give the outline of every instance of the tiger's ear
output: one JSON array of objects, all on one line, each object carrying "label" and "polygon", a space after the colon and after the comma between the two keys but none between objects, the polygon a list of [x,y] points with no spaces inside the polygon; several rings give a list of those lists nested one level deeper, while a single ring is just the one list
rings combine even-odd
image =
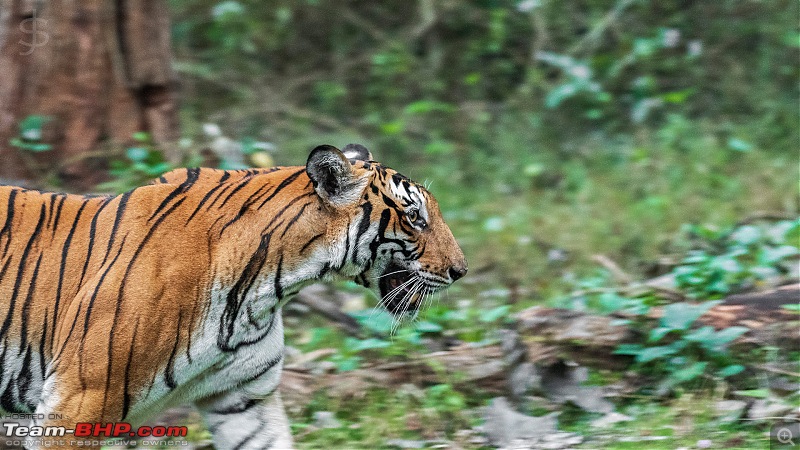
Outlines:
[{"label": "tiger's ear", "polygon": [[354,144],[352,143],[347,145],[343,148],[342,152],[348,160],[373,161],[373,157],[370,151],[364,146],[360,144]]},{"label": "tiger's ear", "polygon": [[353,171],[350,163],[343,153],[335,147],[330,145],[320,145],[312,150],[306,165],[306,171],[318,195],[325,201],[335,206],[343,205],[354,201],[360,196],[363,184]]}]

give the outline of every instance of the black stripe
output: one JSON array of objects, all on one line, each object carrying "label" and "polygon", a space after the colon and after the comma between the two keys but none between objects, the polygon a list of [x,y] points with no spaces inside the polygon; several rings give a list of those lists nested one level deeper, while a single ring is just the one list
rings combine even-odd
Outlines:
[{"label": "black stripe", "polygon": [[138,331],[139,321],[138,316],[136,322],[134,329],[133,335],[131,340],[130,349],[125,369],[123,393],[123,401],[121,419],[124,420],[128,413],[131,401],[130,388],[130,375],[132,360],[134,356],[135,346],[135,342]]},{"label": "black stripe", "polygon": [[31,405],[31,402],[26,402],[29,389],[32,384],[32,374],[30,369],[31,361],[31,349],[29,346],[26,350],[19,376],[17,380],[18,403],[24,404],[27,410],[34,410],[36,405],[35,404]]},{"label": "black stripe", "polygon": [[[252,440],[261,430],[264,425],[260,417],[260,423],[258,427],[257,427],[240,442],[236,446],[231,449],[233,450],[240,450],[244,448],[246,444]],[[264,450],[269,449],[265,445]]]},{"label": "black stripe", "polygon": [[186,192],[197,180],[199,176],[199,169],[196,168],[192,169],[187,169],[187,177],[185,181],[179,185],[171,192],[165,198],[148,220],[149,221],[153,220],[174,198],[181,194]]},{"label": "black stripe", "polygon": [[216,196],[209,204],[206,209],[206,211],[210,211],[211,209],[227,190],[234,187],[234,184],[230,183],[228,184],[222,184],[223,188],[218,192]]},{"label": "black stripe", "polygon": [[[186,221],[186,225],[191,221],[214,192],[224,186],[221,179],[220,183],[210,189],[201,200],[195,209]],[[228,175],[226,171],[226,175]]]},{"label": "black stripe", "polygon": [[262,208],[263,206],[278,194],[278,193],[295,180],[303,173],[305,172],[305,168],[303,168],[294,173],[288,177],[276,187],[276,189],[259,205],[258,209]]},{"label": "black stripe", "polygon": [[40,266],[42,258],[42,254],[40,253],[35,266],[34,271],[31,277],[29,288],[21,310],[20,344],[20,347],[18,355],[22,354],[24,348],[28,346],[28,341],[27,337],[28,333],[28,321],[30,314],[30,308],[36,286]]},{"label": "black stripe", "polygon": [[268,233],[263,235],[257,249],[250,258],[241,275],[229,292],[226,299],[226,304],[220,322],[218,340],[217,344],[220,349],[224,351],[231,351],[236,349],[228,344],[233,335],[236,319],[239,313],[243,301],[256,279],[267,258],[269,245],[272,235]]},{"label": "black stripe", "polygon": [[44,224],[45,212],[45,205],[42,203],[38,221],[33,233],[29,239],[21,256],[13,291],[8,304],[8,312],[0,330],[0,339],[6,334],[12,322],[15,308],[15,304],[20,291],[21,284],[25,270],[28,257],[34,242],[38,237]]},{"label": "black stripe", "polygon": [[247,199],[244,203],[245,207],[249,207],[253,205],[257,202],[261,200],[262,197],[270,192],[272,185],[265,182],[260,188]]},{"label": "black stripe", "polygon": [[305,203],[300,209],[297,214],[290,219],[286,225],[280,237],[283,238],[292,225],[294,225],[297,221],[302,215],[307,207],[308,207],[310,203]]},{"label": "black stripe", "polygon": [[67,198],[67,194],[58,194],[60,198],[58,203],[53,221],[52,228],[52,236],[55,237],[55,233],[60,223],[60,219],[63,207],[64,204]]},{"label": "black stripe", "polygon": [[14,217],[14,213],[15,199],[17,194],[17,190],[11,190],[9,195],[6,213],[6,220],[4,225],[2,229],[0,229],[0,238],[2,238],[5,234],[7,239],[4,248],[3,253],[4,257],[7,252],[9,245],[11,241],[12,231],[12,222]]},{"label": "black stripe", "polygon": [[223,208],[228,201],[239,191],[252,181],[252,176],[248,174],[239,184],[236,188],[234,188],[222,202],[218,207],[218,209]]},{"label": "black stripe", "polygon": [[90,225],[89,236],[89,240],[87,248],[87,252],[79,281],[78,286],[82,285],[90,261],[95,239],[97,223],[99,215],[110,202],[111,198],[107,198],[102,201],[99,208],[95,211]]},{"label": "black stripe", "polygon": [[[83,203],[77,212],[73,223],[62,248],[61,262],[59,270],[59,275],[54,305],[53,320],[51,327],[51,333],[55,338],[55,331],[58,319],[59,306],[61,298],[64,276],[68,253],[70,248],[72,239],[76,231],[79,220],[87,203]],[[50,350],[51,354],[53,350],[54,339],[51,341]]]},{"label": "black stripe", "polygon": [[103,260],[100,266],[101,267],[105,264],[114,243],[119,226],[124,216],[128,202],[133,192],[132,190],[123,194],[120,198],[120,202],[117,208],[114,222],[109,238],[109,240]]},{"label": "black stripe", "polygon": [[300,253],[302,254],[311,244],[324,235],[324,233],[321,233],[314,236],[302,246],[299,252]]},{"label": "black stripe", "polygon": [[371,215],[373,208],[371,203],[367,202],[361,206],[363,215],[359,224],[358,230],[356,236],[355,245],[355,249],[352,256],[352,262],[357,264],[357,258],[358,254],[357,250],[359,245],[359,242],[364,234],[368,231],[371,221]]},{"label": "black stripe", "polygon": [[[192,340],[192,334],[190,331],[187,335],[187,343],[185,351],[188,363],[192,364],[191,350]],[[192,307],[189,322],[189,324],[187,328],[191,330],[191,328],[195,321],[196,307]],[[199,293],[195,292],[195,298],[200,298]]]},{"label": "black stripe", "polygon": [[238,414],[246,411],[250,409],[254,406],[258,404],[258,400],[253,398],[247,398],[244,402],[235,404],[224,409],[220,409],[210,410],[211,413],[218,415],[223,415]]},{"label": "black stripe", "polygon": [[[155,231],[166,218],[187,199],[184,197],[176,202],[168,209],[155,221],[142,241],[136,249],[126,267],[116,298],[116,304],[115,311],[109,334],[109,352],[106,385],[106,389],[104,395],[103,408],[104,410],[108,399],[109,389],[113,362],[112,353],[115,331],[118,326],[124,292],[130,272],[143,249],[149,241]],[[120,248],[120,252],[124,245],[126,235]]]},{"label": "black stripe", "polygon": [[46,367],[44,347],[46,342],[48,325],[48,310],[49,309],[45,308],[43,324],[41,332],[40,340],[39,345],[39,354],[41,375],[41,379],[44,380],[46,373]]},{"label": "black stripe", "polygon": [[[253,376],[249,378],[246,382],[250,382],[256,380],[260,378],[284,359],[284,353],[282,352],[278,356],[267,362],[267,365],[263,367],[260,371]],[[264,394],[265,397],[273,393],[274,391],[274,388],[273,391]],[[276,386],[275,388],[276,390],[278,386]]]},{"label": "black stripe", "polygon": [[174,365],[174,361],[180,341],[181,325],[182,321],[183,311],[179,309],[179,315],[176,327],[176,335],[174,340],[174,344],[166,365],[164,377],[166,385],[171,389],[175,389],[177,385],[175,380]]},{"label": "black stripe", "polygon": [[281,300],[283,296],[283,290],[280,279],[282,270],[283,258],[283,254],[281,254],[278,263],[275,275],[274,284],[274,289],[275,295],[278,300]]},{"label": "black stripe", "polygon": [[51,197],[49,198],[48,213],[47,223],[46,227],[50,229],[54,212],[54,205],[57,194],[53,193],[52,193],[48,195]]},{"label": "black stripe", "polygon": [[95,300],[97,299],[100,290],[108,274],[112,269],[122,253],[123,246],[120,246],[119,250],[108,266],[103,272],[94,288],[92,295],[87,306],[86,311],[83,329],[84,329],[84,333],[81,338],[81,349],[82,349],[86,337],[88,333],[89,323]]},{"label": "black stripe", "polygon": [[[75,314],[74,318],[69,331],[66,337],[63,341],[61,346],[57,354],[53,358],[54,361],[56,361],[56,368],[61,362],[60,357],[70,340],[73,333],[79,316],[82,309],[83,304],[79,303],[78,309]],[[55,371],[55,366],[51,372],[51,373]]]}]

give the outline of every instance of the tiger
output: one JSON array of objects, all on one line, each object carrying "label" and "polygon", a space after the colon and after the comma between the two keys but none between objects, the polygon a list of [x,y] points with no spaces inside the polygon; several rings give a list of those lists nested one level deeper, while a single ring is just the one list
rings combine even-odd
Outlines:
[{"label": "tiger", "polygon": [[294,445],[278,389],[284,358],[284,336],[281,310],[288,300],[308,284],[339,279],[352,280],[375,293],[381,305],[399,320],[416,314],[427,298],[467,274],[467,261],[433,197],[425,187],[376,161],[362,144],[349,144],[342,150],[327,144],[312,149],[305,165],[232,171],[206,168],[176,169],[145,185],[116,196],[49,193],[0,185],[0,411],[32,414],[34,425],[74,427],[76,422],[140,424],[168,407],[192,403],[203,417],[216,449],[251,449],[290,448]]}]

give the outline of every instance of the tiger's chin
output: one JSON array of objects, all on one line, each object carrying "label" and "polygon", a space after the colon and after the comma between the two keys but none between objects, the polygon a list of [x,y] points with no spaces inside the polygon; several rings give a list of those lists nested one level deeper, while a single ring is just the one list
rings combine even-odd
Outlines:
[{"label": "tiger's chin", "polygon": [[416,273],[409,270],[397,263],[391,262],[386,268],[381,275],[378,282],[378,291],[381,301],[380,305],[396,317],[416,316],[425,298],[435,291]]}]

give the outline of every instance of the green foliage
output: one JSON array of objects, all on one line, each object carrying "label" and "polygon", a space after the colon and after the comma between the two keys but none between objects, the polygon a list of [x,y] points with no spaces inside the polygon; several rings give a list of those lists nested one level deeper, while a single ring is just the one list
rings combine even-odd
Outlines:
[{"label": "green foliage", "polygon": [[439,384],[427,388],[425,392],[424,405],[429,408],[441,413],[455,413],[460,411],[465,408],[466,403],[464,395],[458,392],[449,384]]},{"label": "green foliage", "polygon": [[31,115],[24,118],[19,124],[19,135],[10,139],[8,144],[22,151],[38,153],[52,150],[52,145],[46,143],[42,141],[43,137],[43,126],[53,118],[47,116],[37,115]]},{"label": "green foliage", "polygon": [[707,227],[687,226],[685,230],[698,246],[688,254],[674,271],[677,285],[686,290],[691,296],[702,298],[713,298],[747,286],[763,279],[776,276],[788,270],[784,263],[800,254],[797,237],[800,227],[800,220],[784,221],[769,225],[745,225],[734,229],[719,231]]},{"label": "green foliage", "polygon": [[615,350],[615,354],[634,356],[636,367],[652,375],[663,377],[657,390],[662,392],[697,380],[705,375],[711,375],[721,378],[727,378],[741,373],[746,367],[737,363],[728,351],[729,344],[749,330],[744,327],[730,327],[717,331],[709,326],[693,328],[695,321],[718,302],[710,301],[698,304],[693,304],[684,302],[671,304],[664,307],[663,315],[657,327],[650,330],[646,344],[622,344]]},{"label": "green foliage", "polygon": [[124,192],[147,183],[151,180],[174,168],[170,163],[165,160],[162,153],[152,145],[150,137],[147,133],[137,132],[132,137],[137,145],[125,149],[125,159],[111,161],[109,173],[114,179],[99,185],[97,189],[119,193]]},{"label": "green foliage", "polygon": [[[553,138],[552,143],[572,140],[576,126],[608,132],[666,126],[673,116],[694,121],[714,117],[716,131],[732,151],[749,151],[797,142],[796,116],[798,44],[791,17],[796,17],[798,3],[784,0],[743,5],[737,0],[690,3],[677,1],[559,2],[482,1],[474,0],[447,3],[393,2],[350,4],[327,0],[301,2],[281,0],[266,9],[257,0],[171,0],[175,21],[173,30],[178,68],[190,90],[208,94],[187,98],[189,110],[212,110],[241,135],[254,133],[302,134],[301,122],[316,128],[338,128],[365,135],[405,158],[429,146],[430,155],[456,154],[464,145],[492,157],[491,135],[502,119],[515,116],[528,121],[527,134]],[[732,125],[749,123],[747,117],[757,117],[748,134],[732,132]],[[251,101],[266,96],[270,102]]]}]

